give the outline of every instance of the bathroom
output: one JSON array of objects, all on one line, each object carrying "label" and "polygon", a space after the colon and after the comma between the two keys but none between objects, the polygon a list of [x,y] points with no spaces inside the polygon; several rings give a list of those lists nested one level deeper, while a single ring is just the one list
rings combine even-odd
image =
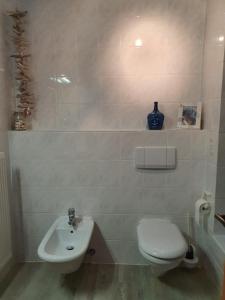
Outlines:
[{"label": "bathroom", "polygon": [[[0,300],[53,299],[116,299],[120,300],[177,299],[222,299],[224,274],[225,246],[224,212],[225,208],[225,186],[223,182],[225,171],[225,126],[223,122],[225,114],[224,90],[225,4],[223,0],[53,0],[1,0],[0,5],[0,87]],[[16,76],[18,68],[22,68],[29,75],[31,94],[28,103],[18,94],[20,78]],[[184,116],[183,109],[188,106],[197,108],[195,125],[180,124],[180,117]],[[154,102],[158,102],[159,115],[162,128],[151,128],[151,120]],[[22,66],[16,53],[21,46],[29,56]],[[60,248],[55,245],[66,242],[67,251],[64,258],[55,255]],[[70,257],[78,250],[76,236],[81,233],[80,241],[85,244],[76,259]],[[161,253],[157,261],[142,247],[152,247]],[[68,235],[49,237],[57,230],[67,230]],[[181,251],[176,257],[169,257],[174,250]]]}]

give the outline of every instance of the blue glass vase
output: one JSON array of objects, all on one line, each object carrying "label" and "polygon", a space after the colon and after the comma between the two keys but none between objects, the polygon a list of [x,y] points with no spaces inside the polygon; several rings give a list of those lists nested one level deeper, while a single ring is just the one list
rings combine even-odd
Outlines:
[{"label": "blue glass vase", "polygon": [[148,124],[148,128],[151,130],[161,130],[163,126],[164,120],[164,114],[161,113],[158,109],[158,102],[154,102],[154,108],[153,112],[150,113],[147,117]]}]

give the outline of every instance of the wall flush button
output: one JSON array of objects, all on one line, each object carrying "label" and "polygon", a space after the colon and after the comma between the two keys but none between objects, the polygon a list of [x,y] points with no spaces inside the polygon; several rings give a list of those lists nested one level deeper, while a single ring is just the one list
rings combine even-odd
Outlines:
[{"label": "wall flush button", "polygon": [[167,169],[174,169],[176,166],[176,148],[174,147],[167,147],[167,161],[166,166],[167,164]]},{"label": "wall flush button", "polygon": [[145,150],[145,166],[146,168],[157,169],[164,169],[166,166],[166,148],[164,147],[146,147]]},{"label": "wall flush button", "polygon": [[145,168],[145,148],[143,147],[137,147],[135,150],[135,164],[136,168]]},{"label": "wall flush button", "polygon": [[176,148],[174,147],[137,147],[135,150],[135,164],[136,168],[143,169],[175,169],[176,167]]}]

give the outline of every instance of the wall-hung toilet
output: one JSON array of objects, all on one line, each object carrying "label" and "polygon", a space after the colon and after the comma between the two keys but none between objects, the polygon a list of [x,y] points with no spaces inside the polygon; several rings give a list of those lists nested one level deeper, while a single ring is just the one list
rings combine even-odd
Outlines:
[{"label": "wall-hung toilet", "polygon": [[76,225],[72,226],[68,220],[68,216],[63,216],[58,218],[50,228],[44,237],[39,246],[38,251],[38,256],[43,260],[49,263],[53,269],[61,273],[70,273],[76,271],[80,266],[83,261],[86,252],[88,248],[93,231],[94,226],[94,222],[92,218],[88,217],[76,218]]},{"label": "wall-hung toilet", "polygon": [[161,276],[166,272],[178,266],[182,261],[187,251],[187,244],[183,236],[177,226],[168,220],[160,219],[146,219],[141,220],[138,225],[137,230],[138,243],[139,249],[141,253],[148,261],[152,268],[152,272],[157,276]]}]

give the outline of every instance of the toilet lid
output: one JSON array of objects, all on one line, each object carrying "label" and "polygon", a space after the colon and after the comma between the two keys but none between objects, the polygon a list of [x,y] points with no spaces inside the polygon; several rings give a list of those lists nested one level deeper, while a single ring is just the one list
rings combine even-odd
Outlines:
[{"label": "toilet lid", "polygon": [[185,240],[177,226],[168,220],[156,219],[144,219],[140,221],[137,229],[138,233],[138,240],[139,246],[143,251],[151,256],[162,259],[173,259],[181,257],[186,253],[187,249],[187,245]]}]

